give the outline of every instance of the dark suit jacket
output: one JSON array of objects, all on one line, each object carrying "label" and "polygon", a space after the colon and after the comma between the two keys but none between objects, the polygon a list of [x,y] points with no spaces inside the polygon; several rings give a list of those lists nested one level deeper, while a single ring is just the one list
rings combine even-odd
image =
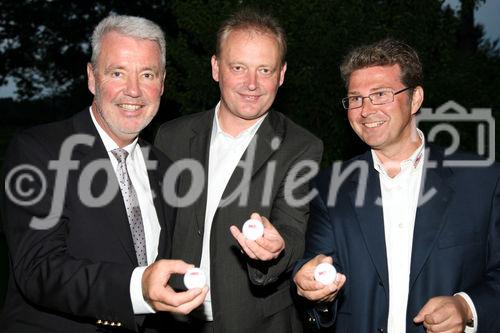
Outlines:
[{"label": "dark suit jacket", "polygon": [[[449,296],[462,291],[470,296],[477,310],[479,333],[500,332],[498,313],[500,301],[500,167],[496,164],[490,167],[480,168],[443,166],[443,152],[435,146],[426,152],[426,159],[436,162],[436,168],[428,168],[429,163],[424,164],[425,178],[421,181],[425,188],[423,195],[433,188],[436,192],[427,202],[421,203],[417,209],[413,239],[407,319],[407,333],[425,332],[423,327],[414,325],[412,319],[429,299],[435,296]],[[363,206],[355,207],[357,189],[360,182],[359,173],[353,173],[341,184],[335,206],[327,205],[328,189],[332,176],[331,170],[326,170],[317,176],[316,185],[320,194],[311,204],[311,218],[307,233],[306,246],[306,259],[320,253],[332,255],[339,268],[347,277],[347,281],[333,309],[337,306],[334,332],[387,332],[388,302],[389,287],[382,206],[374,203],[381,196],[378,173],[373,169],[372,155],[368,152],[346,163],[350,165],[361,162],[368,165],[367,191]],[[468,160],[474,156],[454,156],[453,158]]]},{"label": "dark suit jacket", "polygon": [[[254,137],[256,148],[250,183],[248,187],[248,204],[239,206],[238,201],[217,209],[212,223],[210,245],[212,305],[216,332],[293,332],[301,329],[292,304],[288,271],[296,259],[302,256],[304,248],[304,236],[309,209],[307,203],[294,208],[286,203],[285,179],[294,165],[303,160],[319,161],[322,153],[321,141],[276,111],[270,111]],[[208,170],[209,147],[213,121],[214,109],[180,118],[162,125],[154,143],[174,161],[189,158],[198,161],[203,165],[206,177]],[[252,212],[257,212],[268,218],[284,238],[286,248],[279,258],[270,262],[254,262],[240,252],[238,244],[229,231],[230,224],[241,228]],[[206,202],[206,181],[201,196],[191,207],[178,209],[173,241],[173,256],[199,266],[201,258]],[[242,168],[236,167],[223,194],[224,199],[237,188],[243,176]],[[184,193],[192,186],[189,173],[182,173],[180,179],[179,190]],[[293,191],[295,199],[303,197],[309,190],[307,181]],[[276,167],[274,178],[266,179],[266,171],[274,160]],[[262,204],[265,189],[270,190],[270,204]],[[272,148],[271,142],[276,136],[281,142],[277,151]],[[241,160],[245,161],[249,153],[248,148]]]},{"label": "dark suit jacket", "polygon": [[[46,180],[46,189],[38,176],[32,173],[33,179],[21,179],[21,185],[26,186],[25,191],[34,190],[32,197],[43,191],[42,197],[32,204],[25,206],[16,203],[9,194],[3,197],[4,229],[10,255],[10,278],[0,326],[1,332],[104,332],[108,330],[137,330],[137,324],[148,327],[148,319],[144,320],[144,316],[134,316],[129,291],[130,278],[137,261],[121,192],[117,188],[108,204],[90,207],[81,201],[78,191],[89,187],[94,198],[100,196],[108,184],[118,185],[107,153],[87,109],[67,120],[40,126],[22,132],[13,139],[7,152],[4,167],[4,177],[9,175],[14,168],[29,165],[40,171],[39,175]],[[162,230],[158,256],[168,256],[170,249],[171,225],[175,212],[164,204],[158,195],[154,202]],[[51,161],[59,161],[63,144],[74,134],[85,134],[93,143],[66,147],[75,165],[71,166],[66,162],[60,169],[72,169],[66,176],[57,174]],[[148,158],[158,162],[158,169],[148,171],[152,192],[161,193],[159,184],[165,168],[171,164],[164,155],[153,148]],[[54,202],[64,204],[61,216],[52,217],[53,227],[46,230],[37,230],[29,227],[33,217],[46,218]],[[111,171],[109,179],[101,167],[93,179],[81,173],[84,169],[88,170],[98,160]],[[65,200],[54,199],[54,190],[57,177],[62,180],[61,185],[65,186]],[[140,139],[141,149],[153,147]],[[10,179],[11,188],[18,178],[14,177]],[[144,154],[146,161],[149,155]]]}]

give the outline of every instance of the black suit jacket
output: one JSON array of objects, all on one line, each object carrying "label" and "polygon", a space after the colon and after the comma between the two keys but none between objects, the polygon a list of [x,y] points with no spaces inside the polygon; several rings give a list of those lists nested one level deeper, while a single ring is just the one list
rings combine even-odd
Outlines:
[{"label": "black suit jacket", "polygon": [[[101,332],[109,330],[137,330],[139,325],[146,328],[149,322],[142,316],[134,316],[129,291],[130,278],[137,261],[123,199],[106,150],[86,109],[68,120],[40,126],[22,132],[13,139],[7,152],[4,167],[4,178],[12,190],[19,179],[23,191],[34,191],[28,199],[34,199],[31,204],[24,205],[13,199],[12,193],[6,192],[3,199],[4,229],[10,256],[10,278],[0,326],[2,332]],[[161,228],[159,257],[167,257],[170,251],[171,225],[175,212],[163,203],[160,196],[156,195],[154,202]],[[153,193],[160,194],[160,182],[165,169],[171,164],[166,157],[141,139],[139,143],[146,160],[158,161],[158,169],[147,171]],[[46,219],[54,204],[62,204],[62,214]],[[99,199],[90,207],[82,197],[85,193]],[[21,178],[27,167],[39,173],[30,172],[31,178]],[[68,154],[72,162],[60,163],[61,155]],[[115,186],[113,193],[104,195],[106,187]],[[43,218],[45,222],[33,223],[33,217]],[[99,166],[97,172],[90,172],[93,166]],[[42,193],[39,198],[34,198],[38,193]],[[109,173],[104,172],[104,167],[108,168]],[[56,170],[70,170],[66,173]]]},{"label": "black suit jacket", "polygon": [[[429,200],[420,202],[416,213],[411,261],[406,332],[410,333],[425,332],[424,327],[413,325],[413,318],[430,298],[437,296],[451,296],[458,292],[465,292],[471,297],[478,314],[478,333],[500,332],[498,313],[500,306],[500,168],[498,164],[487,167],[449,167],[443,165],[444,156],[441,148],[433,146],[427,151],[423,182],[423,196],[433,193]],[[340,271],[346,275],[347,281],[332,310],[337,306],[334,332],[386,332],[389,302],[389,286],[382,206],[375,203],[381,197],[379,175],[373,167],[372,154],[368,152],[346,163],[346,167],[360,162],[368,167],[366,192],[363,205],[356,206],[356,195],[365,183],[356,171],[339,184],[337,179],[332,179],[332,169],[326,170],[318,176],[315,183],[320,194],[311,204],[311,218],[307,233],[306,246],[306,259],[320,253],[332,255]],[[330,183],[340,187],[335,205],[328,203]],[[446,158],[464,160],[477,159],[471,155],[461,154]],[[316,311],[311,314],[318,322],[322,316]]]},{"label": "black suit jacket", "polygon": [[[215,332],[292,332],[301,330],[291,299],[288,271],[296,259],[300,258],[304,249],[304,236],[308,214],[308,204],[291,207],[286,201],[291,194],[285,188],[285,181],[294,165],[305,160],[317,162],[321,159],[322,145],[320,140],[276,111],[270,111],[255,135],[255,158],[253,162],[250,182],[245,188],[248,198],[246,205],[238,205],[239,200],[217,209],[212,223],[210,241],[211,290]],[[196,160],[203,166],[206,178],[208,170],[209,148],[213,122],[214,109],[180,118],[162,125],[154,142],[173,162],[188,158]],[[238,244],[229,231],[230,224],[240,228],[253,211],[269,218],[285,240],[285,250],[278,259],[270,262],[251,261],[246,255],[241,253]],[[199,266],[201,258],[206,202],[206,180],[201,196],[192,206],[178,209],[173,241],[173,256]],[[244,175],[243,169],[237,166],[224,191],[223,198],[227,197],[237,189]],[[190,173],[183,172],[179,180],[179,189],[183,194],[193,185]],[[293,191],[294,198],[301,198],[309,191],[308,185],[305,181]],[[274,178],[266,178],[266,173],[271,176],[268,169],[275,165]],[[250,153],[250,145],[239,162],[246,161]],[[273,139],[275,144],[279,142],[279,147],[273,146]]]}]

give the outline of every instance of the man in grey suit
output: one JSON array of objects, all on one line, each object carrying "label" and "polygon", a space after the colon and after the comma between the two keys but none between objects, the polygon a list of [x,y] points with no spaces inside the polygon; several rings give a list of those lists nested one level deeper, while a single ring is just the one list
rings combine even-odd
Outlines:
[{"label": "man in grey suit", "polygon": [[[179,179],[179,196],[187,196],[198,184],[203,183],[200,195],[193,205],[178,209],[173,241],[173,256],[200,266],[207,276],[210,289],[202,309],[194,313],[187,323],[178,325],[191,332],[301,332],[301,326],[293,306],[289,286],[289,271],[295,260],[302,255],[304,247],[304,235],[308,213],[307,197],[308,181],[315,172],[322,153],[322,144],[320,140],[278,112],[270,109],[279,87],[283,82],[287,66],[285,61],[286,45],[284,31],[271,16],[247,8],[236,13],[223,23],[218,33],[216,53],[211,60],[213,79],[219,83],[222,98],[214,109],[180,118],[162,125],[154,143],[175,162],[187,159],[195,160],[202,165],[204,172],[200,180],[194,172],[181,172]],[[263,221],[264,235],[254,241],[245,238],[240,231],[242,224],[251,217]]]}]

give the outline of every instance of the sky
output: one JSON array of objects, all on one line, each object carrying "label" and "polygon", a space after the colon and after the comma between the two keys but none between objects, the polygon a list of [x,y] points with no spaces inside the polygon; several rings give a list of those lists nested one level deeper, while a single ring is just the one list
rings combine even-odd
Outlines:
[{"label": "sky", "polygon": [[[500,38],[500,21],[497,16],[500,16],[500,0],[486,0],[486,3],[483,4],[476,10],[475,17],[476,22],[484,25],[486,34],[485,37],[493,41]],[[0,87],[0,98],[9,97],[13,97],[15,89],[15,84],[11,79],[8,84]],[[459,9],[459,0],[445,0],[444,5],[450,5],[451,8],[455,10]]]},{"label": "sky", "polygon": [[[486,36],[484,36],[492,41],[500,38],[500,21],[498,18],[500,15],[500,0],[486,0],[486,2],[479,7],[476,11],[475,16],[476,23],[481,23],[485,28]],[[451,8],[455,10],[459,9],[459,0],[446,0],[443,5],[450,5]]]}]

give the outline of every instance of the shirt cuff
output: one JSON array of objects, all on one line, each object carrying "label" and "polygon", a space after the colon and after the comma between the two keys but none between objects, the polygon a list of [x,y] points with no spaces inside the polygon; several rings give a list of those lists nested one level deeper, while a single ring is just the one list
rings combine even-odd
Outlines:
[{"label": "shirt cuff", "polygon": [[478,322],[478,318],[476,309],[469,295],[464,292],[460,292],[455,294],[460,296],[465,299],[465,300],[470,308],[473,316],[473,325],[472,327],[468,326],[467,325],[463,333],[475,333],[477,332]]},{"label": "shirt cuff", "polygon": [[144,266],[140,267],[137,267],[133,270],[130,282],[130,295],[134,314],[144,314],[155,313],[155,311],[144,299],[142,292],[142,277],[145,270],[148,266]]}]

